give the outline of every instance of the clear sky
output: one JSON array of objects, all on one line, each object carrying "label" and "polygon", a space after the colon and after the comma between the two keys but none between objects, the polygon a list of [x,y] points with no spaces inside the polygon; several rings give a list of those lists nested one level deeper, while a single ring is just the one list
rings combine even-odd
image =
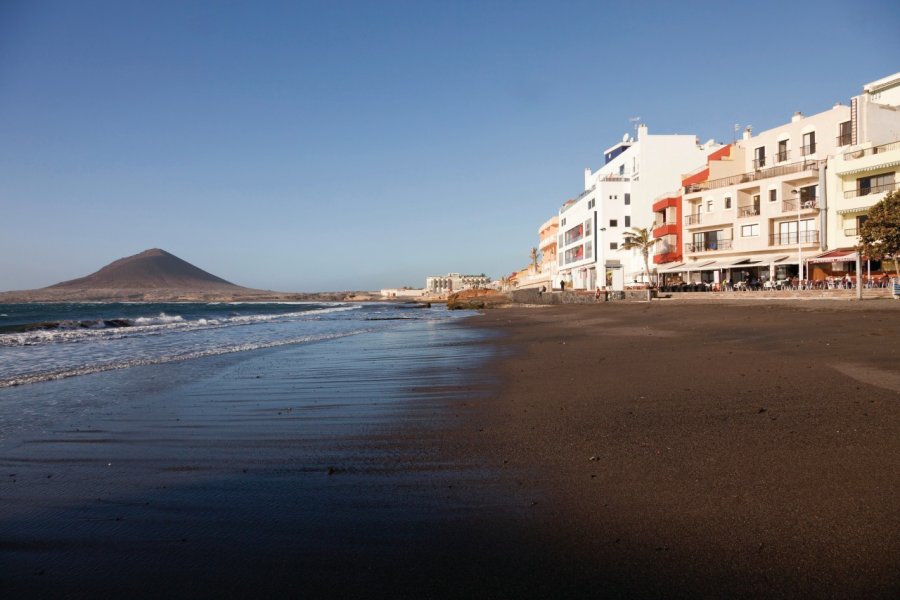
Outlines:
[{"label": "clear sky", "polygon": [[735,122],[759,131],[787,122],[796,109],[811,115],[861,92],[862,84],[900,71],[900,8],[895,0],[740,2],[392,1],[222,2],[0,0],[0,290],[39,287],[87,274],[117,258],[157,246],[237,284],[288,291],[312,291],[424,285],[426,275],[457,271],[501,276],[526,265],[540,225],[583,188],[583,168],[602,165],[602,151],[633,130],[628,118],[639,116],[652,133],[694,133],[703,140],[731,141]]}]

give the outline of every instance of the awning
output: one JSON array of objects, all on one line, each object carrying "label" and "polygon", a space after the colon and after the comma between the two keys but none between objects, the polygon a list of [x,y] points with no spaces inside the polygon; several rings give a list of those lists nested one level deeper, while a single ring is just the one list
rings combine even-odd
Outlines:
[{"label": "awning", "polygon": [[692,272],[697,271],[704,270],[703,267],[711,264],[717,261],[710,260],[705,261],[699,261],[695,263],[686,263],[681,271]]},{"label": "awning", "polygon": [[714,261],[711,263],[705,264],[699,267],[695,267],[690,270],[694,271],[710,271],[723,269],[727,269],[730,265],[730,261]]},{"label": "awning", "polygon": [[666,273],[670,273],[681,272],[685,270],[684,265],[686,264],[682,262],[676,264],[667,266],[664,268],[658,268],[656,272],[662,274]]},{"label": "awning", "polygon": [[847,170],[841,171],[837,171],[836,174],[841,176],[850,175],[879,170],[894,167],[900,165],[900,161],[891,161],[861,168]]},{"label": "awning", "polygon": [[862,207],[852,208],[837,210],[836,213],[841,215],[848,214],[858,214],[867,213],[871,206]]},{"label": "awning", "polygon": [[854,261],[856,260],[856,249],[852,248],[844,248],[826,252],[809,259],[805,262],[812,263],[828,263]]}]

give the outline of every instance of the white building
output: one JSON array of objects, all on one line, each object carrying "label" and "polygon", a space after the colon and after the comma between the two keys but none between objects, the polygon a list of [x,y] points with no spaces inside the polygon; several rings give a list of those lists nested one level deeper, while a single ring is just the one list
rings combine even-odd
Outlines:
[{"label": "white building", "polygon": [[[895,74],[864,86],[863,93],[851,100],[850,121],[838,138],[840,149],[828,163],[828,185],[829,209],[825,254],[811,259],[813,276],[838,276],[855,268],[855,247],[859,241],[859,226],[865,221],[867,211],[887,194],[900,187],[900,74]],[[885,265],[875,261],[867,261],[864,267],[865,273],[882,270]]]},{"label": "white building", "polygon": [[621,142],[606,150],[604,165],[596,171],[585,169],[584,193],[560,207],[559,214],[558,257],[559,278],[569,287],[576,289],[590,289],[605,285],[619,291],[629,284],[646,281],[643,257],[639,251],[620,250],[624,233],[631,227],[652,228],[654,220],[652,205],[655,198],[681,185],[681,175],[703,165],[710,150],[717,146],[711,142],[701,146],[694,135],[651,135],[645,125],[640,125],[636,141],[626,135]]},{"label": "white building", "polygon": [[450,273],[445,276],[430,276],[426,278],[426,284],[425,288],[426,292],[436,294],[447,294],[456,292],[467,289],[476,289],[485,288],[490,282],[490,278],[483,274],[479,275],[462,275],[459,273]]}]

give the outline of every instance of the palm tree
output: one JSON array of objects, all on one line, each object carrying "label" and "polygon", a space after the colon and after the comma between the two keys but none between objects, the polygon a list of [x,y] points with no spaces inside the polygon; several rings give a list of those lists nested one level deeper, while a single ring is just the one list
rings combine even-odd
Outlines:
[{"label": "palm tree", "polygon": [[640,250],[643,257],[648,282],[652,283],[650,278],[649,259],[650,250],[655,246],[657,240],[652,237],[652,233],[646,228],[634,227],[624,233],[623,242],[620,248],[624,250]]},{"label": "palm tree", "polygon": [[532,272],[536,274],[538,271],[538,249],[534,247],[530,251],[530,255],[532,268]]}]

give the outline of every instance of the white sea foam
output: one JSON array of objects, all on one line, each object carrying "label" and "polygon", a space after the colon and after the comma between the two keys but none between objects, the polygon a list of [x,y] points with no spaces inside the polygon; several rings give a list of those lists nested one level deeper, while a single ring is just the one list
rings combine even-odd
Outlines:
[{"label": "white sea foam", "polygon": [[306,319],[316,319],[323,315],[360,309],[361,305],[336,305],[321,309],[275,314],[262,314],[215,318],[202,318],[187,320],[179,315],[167,315],[163,313],[155,317],[140,317],[133,320],[134,325],[130,327],[106,327],[102,320],[87,328],[77,326],[4,334],[0,335],[0,346],[30,346],[51,343],[74,343],[87,341],[120,339],[125,337],[155,335],[173,331],[185,331],[249,325],[260,323],[294,321]]},{"label": "white sea foam", "polygon": [[51,380],[56,380],[76,376],[140,366],[169,363],[213,356],[282,346],[316,342],[353,336],[374,331],[371,329],[366,328],[348,331],[318,335],[311,335],[271,341],[236,344],[201,350],[150,358],[143,358],[121,361],[113,361],[70,368],[52,370],[15,376],[5,379],[0,379],[0,388],[5,388]]}]

